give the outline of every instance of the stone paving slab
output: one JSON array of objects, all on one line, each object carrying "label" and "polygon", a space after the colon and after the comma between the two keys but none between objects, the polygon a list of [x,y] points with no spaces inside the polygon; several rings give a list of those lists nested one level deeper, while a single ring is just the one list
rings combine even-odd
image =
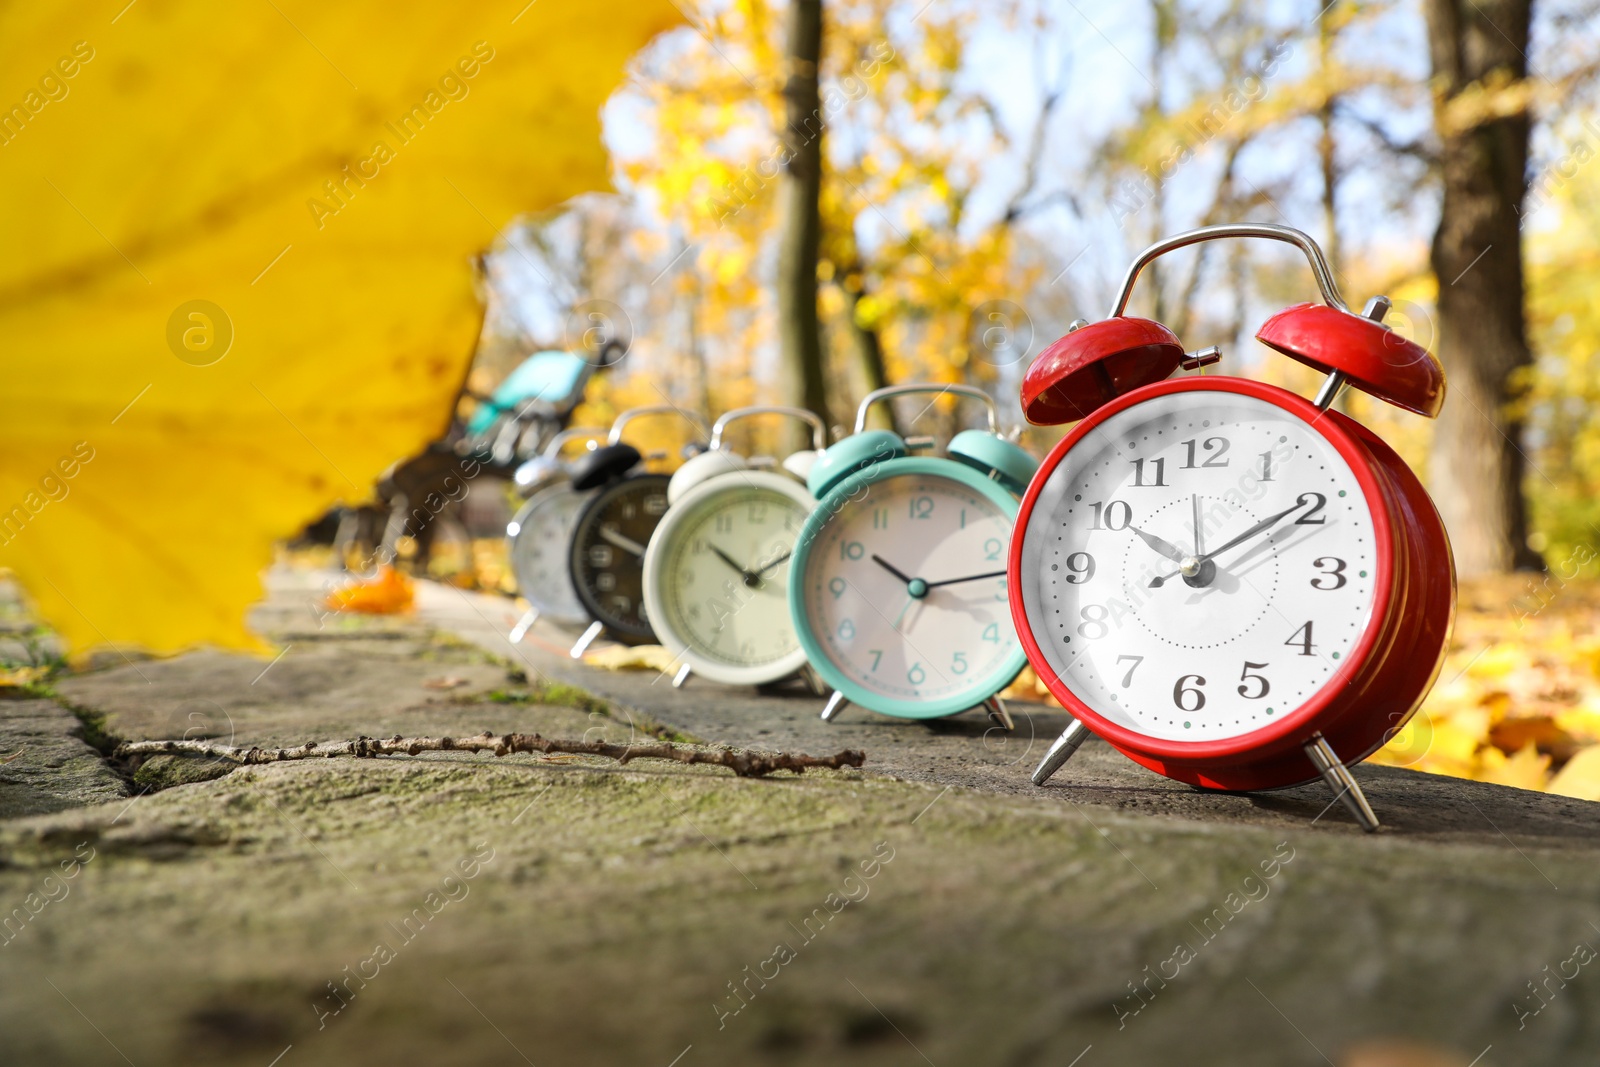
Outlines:
[{"label": "stone paving slab", "polygon": [[[1060,804],[1106,807],[1190,819],[1288,828],[1315,819],[1328,828],[1359,832],[1341,805],[1328,807],[1332,794],[1319,782],[1291,789],[1245,795],[1203,791],[1163,778],[1094,739],[1043,789],[1031,785],[1029,774],[1068,720],[1060,709],[1014,701],[1015,732],[1007,734],[977,712],[930,722],[898,720],[851,707],[830,724],[820,720],[821,699],[798,688],[789,696],[775,696],[693,679],[680,690],[657,671],[602,671],[574,661],[566,653],[576,635],[541,623],[515,648],[506,636],[518,617],[514,606],[503,599],[430,585],[418,595],[421,617],[491,652],[523,663],[529,671],[582,687],[686,733],[718,743],[823,752],[851,746],[869,752],[869,770],[902,778]],[[1600,804],[1391,767],[1361,765],[1354,772],[1386,828],[1384,832],[1412,837],[1539,839],[1589,850],[1600,848]]]},{"label": "stone paving slab", "polygon": [[99,754],[82,740],[82,723],[70,712],[52,700],[32,699],[28,700],[0,700],[0,820],[107,802],[126,795],[126,788],[118,776],[111,772]]},{"label": "stone paving slab", "polygon": [[[1188,791],[1094,744],[1048,789],[1026,784],[1032,758],[1003,747],[976,716],[926,727],[850,714],[832,726],[816,720],[817,700],[695,685],[677,694],[648,674],[598,672],[564,658],[554,630],[512,649],[502,635],[515,611],[507,602],[424,585],[413,618],[308,620],[318,578],[278,573],[257,622],[290,645],[279,660],[201,653],[61,679],[60,694],[126,737],[204,729],[249,744],[350,735],[521,730],[627,739],[643,716],[700,739],[819,751],[857,744],[870,754],[866,769],[747,781],[708,767],[455,754],[258,766],[127,800],[0,822],[0,1063],[348,1064],[923,1064],[1421,1067],[1588,1063],[1600,1058],[1600,981],[1589,964],[1600,941],[1599,805],[1378,767],[1357,770],[1388,828],[1362,835],[1317,788],[1246,798]],[[559,706],[524,676],[582,685],[616,703]],[[1056,715],[1032,707],[1037,738],[1050,737]]]}]

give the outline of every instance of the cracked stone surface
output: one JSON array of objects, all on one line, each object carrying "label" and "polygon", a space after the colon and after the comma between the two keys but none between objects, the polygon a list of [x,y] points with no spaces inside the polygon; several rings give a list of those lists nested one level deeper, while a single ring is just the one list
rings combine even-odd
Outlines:
[{"label": "cracked stone surface", "polygon": [[[652,672],[600,673],[564,656],[572,635],[540,628],[515,649],[503,637],[516,613],[508,602],[427,585],[414,618],[307,621],[316,576],[277,574],[257,622],[289,648],[277,661],[205,652],[59,679],[61,699],[103,713],[108,731],[126,737],[207,736],[268,745],[366,735],[519,730],[623,740],[644,726],[716,742],[811,751],[864,747],[865,769],[746,781],[707,767],[455,753],[258,766],[140,796],[0,820],[0,1063],[457,1064],[1076,1064],[1338,1065],[1342,1067],[1585,1063],[1600,1053],[1600,971],[1578,946],[1600,946],[1600,805],[1388,768],[1356,769],[1386,829],[1362,835],[1318,786],[1240,798],[1173,785],[1092,742],[1047,789],[1032,788],[1026,773],[1061,721],[1058,712],[1022,706],[1019,737],[1003,738],[975,714],[933,724],[902,724],[853,709],[832,726],[818,721],[819,700],[692,683],[679,692]],[[606,697],[596,705],[562,684]]]},{"label": "cracked stone surface", "polygon": [[121,779],[110,770],[98,753],[81,739],[81,722],[70,712],[51,700],[0,700],[0,819],[53,812],[75,807],[110,802],[127,794]]}]

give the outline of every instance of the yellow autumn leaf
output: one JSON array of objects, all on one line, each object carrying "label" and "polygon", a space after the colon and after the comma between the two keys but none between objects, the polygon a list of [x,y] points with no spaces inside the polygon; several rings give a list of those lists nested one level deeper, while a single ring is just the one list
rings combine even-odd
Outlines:
[{"label": "yellow autumn leaf", "polygon": [[1600,801],[1600,746],[1580,750],[1550,781],[1547,792],[1590,801]]},{"label": "yellow autumn leaf", "polygon": [[610,670],[652,670],[660,672],[675,671],[679,664],[677,658],[671,651],[660,645],[623,646],[617,645],[584,655],[584,662],[588,665]]},{"label": "yellow autumn leaf", "polygon": [[1600,708],[1592,704],[1586,704],[1561,713],[1556,718],[1556,723],[1563,731],[1592,743],[1600,742]]},{"label": "yellow autumn leaf", "polygon": [[348,611],[365,614],[399,614],[409,612],[414,604],[415,594],[412,580],[391,566],[383,566],[377,576],[368,581],[358,581],[329,593],[324,599],[324,607],[331,611]]},{"label": "yellow autumn leaf", "polygon": [[0,338],[5,354],[0,396],[0,563],[11,567],[68,647],[131,642],[162,653],[199,643],[256,647],[243,621],[275,542],[336,502],[365,499],[378,473],[443,431],[481,323],[470,262],[516,216],[608,184],[598,111],[635,49],[683,18],[670,0],[544,0],[465,5],[396,0],[331,4],[300,0],[221,6],[196,0],[79,5],[11,4],[0,13]]},{"label": "yellow autumn leaf", "polygon": [[1538,752],[1533,743],[1529,743],[1510,756],[1505,756],[1497,749],[1490,747],[1481,751],[1482,769],[1477,779],[1497,784],[1538,791],[1545,790],[1550,758]]},{"label": "yellow autumn leaf", "polygon": [[1502,678],[1522,664],[1524,657],[1523,650],[1518,646],[1509,642],[1500,642],[1490,646],[1470,661],[1466,671],[1469,676],[1480,679]]},{"label": "yellow autumn leaf", "polygon": [[49,674],[49,668],[41,666],[19,666],[8,668],[0,668],[0,688],[23,688],[45,680]]}]

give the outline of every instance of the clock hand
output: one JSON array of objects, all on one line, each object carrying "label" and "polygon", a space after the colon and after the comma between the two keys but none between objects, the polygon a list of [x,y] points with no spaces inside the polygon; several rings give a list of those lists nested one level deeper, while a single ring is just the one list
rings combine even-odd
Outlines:
[{"label": "clock hand", "polygon": [[1134,533],[1152,549],[1175,562],[1182,562],[1188,554],[1183,550],[1161,538],[1143,531],[1131,525],[1127,528]]},{"label": "clock hand", "polygon": [[1199,557],[1204,555],[1203,535],[1200,499],[1198,494],[1192,494],[1192,510],[1194,526],[1195,556]]},{"label": "clock hand", "polygon": [[599,531],[600,537],[614,545],[636,556],[641,557],[645,554],[645,547],[634,540],[608,527],[602,526]]},{"label": "clock hand", "polygon": [[873,554],[871,559],[887,570],[901,581],[909,586],[913,579],[899,570],[879,555]]},{"label": "clock hand", "polygon": [[762,566],[756,573],[760,576],[765,576],[767,572],[778,566],[790,558],[792,551],[786,550],[774,559]]},{"label": "clock hand", "polygon": [[744,586],[755,588],[761,585],[761,574],[745,569],[736,562],[725,552],[714,545],[708,545],[712,552],[729,566],[741,574]]},{"label": "clock hand", "polygon": [[[920,608],[907,622],[906,617],[913,606],[922,604],[922,599],[917,597],[908,597],[907,602],[895,619],[892,629],[904,636],[909,636],[909,631],[921,614]],[[901,624],[905,620],[905,629],[901,629]]]},{"label": "clock hand", "polygon": [[1257,523],[1238,536],[1211,552],[1200,557],[1202,561],[1212,559],[1217,555],[1248,540],[1269,528],[1304,505],[1298,502],[1289,508]]},{"label": "clock hand", "polygon": [[748,577],[751,573],[734,560],[724,551],[714,545],[708,545],[712,552],[731,568],[737,571],[742,575]]},{"label": "clock hand", "polygon": [[926,583],[928,589],[971,581],[1005,576],[1006,571],[1000,570],[934,582]]},{"label": "clock hand", "polygon": [[[1192,563],[1192,574],[1203,574],[1203,568],[1218,555],[1248,540],[1266,530],[1303,506],[1298,500],[1294,506],[1260,521],[1239,535],[1218,548],[1206,554],[1187,558],[1184,563]],[[1184,574],[1184,569],[1170,574],[1153,578],[1148,585],[1152,588],[1158,588],[1170,579]]]}]

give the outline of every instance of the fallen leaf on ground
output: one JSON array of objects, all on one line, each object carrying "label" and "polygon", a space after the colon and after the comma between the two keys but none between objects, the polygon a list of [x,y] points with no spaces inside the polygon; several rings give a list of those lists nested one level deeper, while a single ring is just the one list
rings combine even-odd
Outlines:
[{"label": "fallen leaf on ground", "polygon": [[438,690],[446,690],[469,685],[469,681],[462,677],[450,675],[425,679],[421,683],[424,688]]},{"label": "fallen leaf on ground", "polygon": [[12,668],[0,668],[0,687],[25,687],[45,679],[49,673],[46,667],[20,666]]},{"label": "fallen leaf on ground", "polygon": [[1404,1039],[1379,1038],[1364,1040],[1346,1049],[1338,1060],[1339,1067],[1470,1067],[1467,1057],[1453,1051],[1430,1044]]},{"label": "fallen leaf on ground", "polygon": [[414,602],[414,586],[411,578],[391,567],[384,567],[378,577],[368,582],[359,582],[334,591],[325,598],[325,606],[331,611],[347,611],[368,614],[396,614],[410,611]]},{"label": "fallen leaf on ground", "polygon": [[679,659],[661,645],[622,646],[618,645],[584,655],[584,662],[592,666],[613,670],[654,670],[668,673],[677,669]]}]

